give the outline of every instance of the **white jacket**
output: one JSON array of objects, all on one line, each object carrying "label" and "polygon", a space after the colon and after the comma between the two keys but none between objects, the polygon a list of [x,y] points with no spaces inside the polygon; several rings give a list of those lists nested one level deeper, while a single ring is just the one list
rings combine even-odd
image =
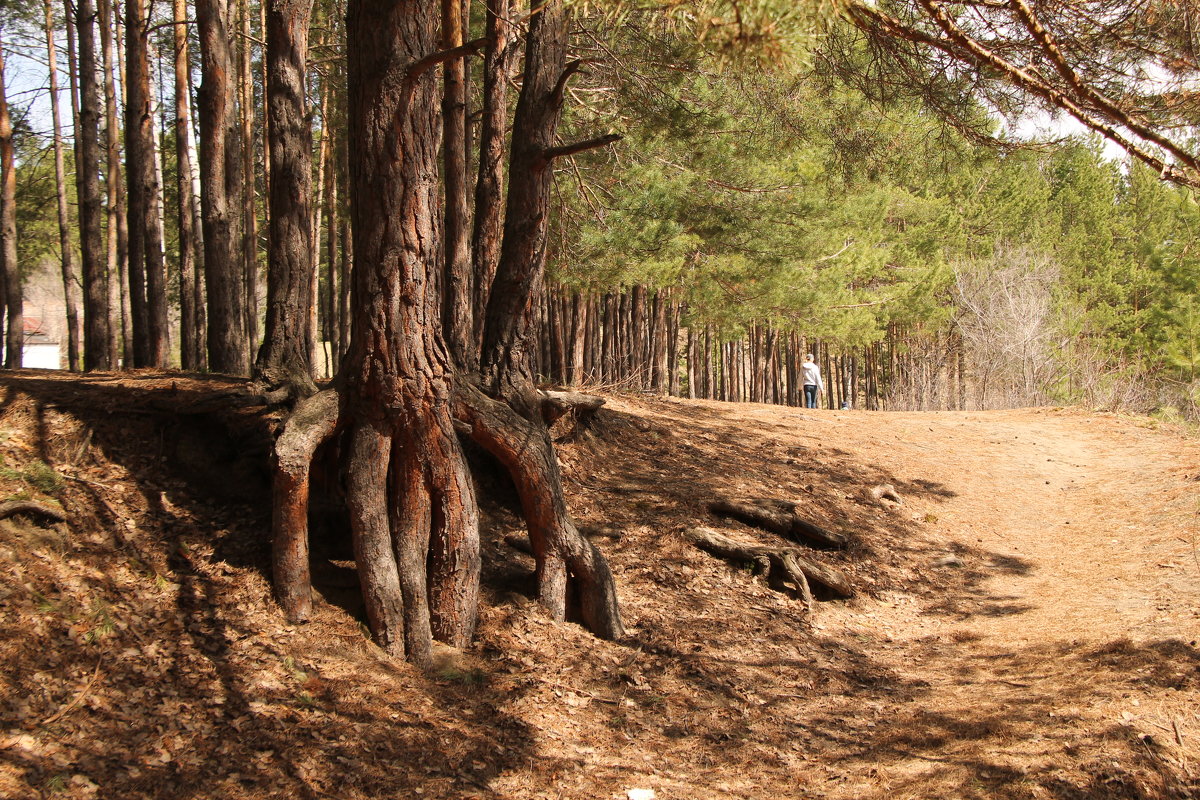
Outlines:
[{"label": "white jacket", "polygon": [[819,365],[812,361],[806,361],[802,363],[803,375],[803,385],[815,385],[819,391],[823,391],[823,382],[820,373]]}]

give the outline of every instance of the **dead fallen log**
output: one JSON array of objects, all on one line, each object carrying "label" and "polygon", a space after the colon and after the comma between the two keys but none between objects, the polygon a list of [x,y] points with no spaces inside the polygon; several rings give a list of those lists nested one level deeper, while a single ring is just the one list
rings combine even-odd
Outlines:
[{"label": "dead fallen log", "polygon": [[31,500],[11,500],[0,503],[0,519],[6,519],[15,515],[37,516],[55,523],[67,521],[67,515],[61,509]]},{"label": "dead fallen log", "polygon": [[709,510],[716,514],[730,517],[816,548],[827,549],[840,549],[846,547],[846,539],[843,535],[826,530],[800,517],[797,513],[797,504],[789,501],[769,498],[734,498],[721,496],[709,503]]},{"label": "dead fallen log", "polygon": [[685,538],[697,547],[721,558],[759,565],[769,576],[773,574],[797,584],[806,601],[811,604],[810,585],[817,585],[836,597],[848,598],[854,596],[855,590],[847,578],[837,570],[817,563],[806,557],[802,550],[792,547],[770,547],[738,541],[710,528],[698,527],[684,532]]}]

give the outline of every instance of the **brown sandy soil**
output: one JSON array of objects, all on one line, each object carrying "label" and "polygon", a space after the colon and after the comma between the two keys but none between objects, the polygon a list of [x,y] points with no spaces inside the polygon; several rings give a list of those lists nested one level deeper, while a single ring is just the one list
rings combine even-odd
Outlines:
[{"label": "brown sandy soil", "polygon": [[[1200,796],[1200,555],[1200,442],[1150,420],[1066,409],[965,413],[836,412],[623,397],[611,398],[595,427],[560,446],[570,504],[580,522],[619,528],[620,539],[599,541],[613,563],[630,635],[622,642],[598,642],[577,625],[553,623],[528,598],[530,560],[502,541],[519,527],[502,480],[486,476],[485,605],[478,644],[427,676],[380,656],[355,616],[355,582],[335,501],[314,510],[318,618],[304,627],[285,625],[269,596],[265,454],[276,420],[238,398],[238,382],[150,374],[79,378],[28,372],[0,378],[0,501],[15,496],[60,503],[71,519],[64,525],[17,517],[0,523],[0,798],[624,798],[632,788],[653,789],[658,798],[1167,798]],[[821,602],[811,620],[793,595],[690,546],[680,534],[698,523],[765,544],[777,537],[709,516],[704,505],[717,492],[796,499],[813,522],[853,537],[847,551],[812,556],[849,574],[861,593],[854,600]],[[882,507],[865,490],[892,483],[904,504]]]}]

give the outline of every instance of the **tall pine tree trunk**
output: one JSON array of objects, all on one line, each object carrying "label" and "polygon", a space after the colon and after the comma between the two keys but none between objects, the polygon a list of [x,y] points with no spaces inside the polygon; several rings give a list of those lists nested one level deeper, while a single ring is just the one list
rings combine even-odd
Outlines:
[{"label": "tall pine tree trunk", "polygon": [[112,0],[98,0],[99,23],[103,64],[103,86],[105,105],[106,216],[107,220],[106,258],[108,287],[108,317],[107,321],[109,360],[113,367],[120,358],[127,368],[133,365],[132,319],[128,309],[128,230],[125,203],[124,181],[122,177],[118,107],[114,74],[121,67],[114,51],[114,20]]},{"label": "tall pine tree trunk", "polygon": [[241,122],[242,218],[240,250],[243,268],[246,353],[253,353],[258,344],[258,258],[255,163],[255,125],[254,78],[252,68],[252,38],[250,9],[248,0],[239,0],[239,13],[242,33],[239,66],[239,77]]},{"label": "tall pine tree trunk", "polygon": [[197,276],[195,227],[195,198],[193,193],[191,153],[190,74],[188,48],[186,0],[173,0],[174,34],[174,76],[176,169],[178,204],[177,208],[179,275],[181,367],[186,370],[200,370],[203,364],[203,343],[200,337]]},{"label": "tall pine tree trunk", "polygon": [[437,50],[438,3],[395,3],[390,0],[352,0],[347,18],[349,65],[349,139],[355,143],[351,153],[351,195],[355,248],[355,310],[351,347],[342,371],[350,426],[347,489],[355,548],[370,624],[378,640],[394,652],[403,649],[414,663],[429,664],[432,636],[461,647],[470,641],[477,610],[479,565],[477,516],[472,487],[445,400],[450,388],[449,365],[438,322],[437,185],[426,178],[437,173],[439,116],[436,71],[425,60]]},{"label": "tall pine tree trunk", "polygon": [[156,211],[158,189],[152,128],[154,124],[149,69],[149,25],[144,0],[127,0],[125,21],[126,29],[126,151],[129,233],[130,291],[133,314],[134,366],[163,368],[167,365],[168,350],[165,281],[162,241]]},{"label": "tall pine tree trunk", "polygon": [[[63,282],[68,344],[68,363],[70,370],[77,371],[80,367],[79,285],[75,272],[73,238],[70,226],[63,140],[62,136],[54,20],[52,0],[44,0],[44,13],[50,93],[60,251],[61,274]],[[91,211],[98,213],[98,192],[95,206]],[[93,132],[92,143],[95,148],[97,133]],[[98,252],[93,252],[93,258],[98,258]],[[106,341],[103,348],[107,351]]]},{"label": "tall pine tree trunk", "polygon": [[[453,362],[464,369],[473,368],[477,360],[475,327],[473,275],[470,247],[471,228],[468,195],[466,52],[461,57],[451,58],[443,64],[443,168],[444,196],[443,241],[444,276],[442,285],[444,334]],[[464,46],[464,27],[468,21],[463,19],[462,0],[442,0],[442,50],[447,51]]]},{"label": "tall pine tree trunk", "polygon": [[307,331],[313,301],[311,279],[314,249],[311,202],[312,184],[312,131],[306,115],[306,66],[311,0],[270,0],[267,16],[267,47],[268,75],[267,98],[270,165],[269,176],[269,247],[265,338],[256,358],[256,377],[270,385],[287,384],[302,396],[315,392]]},{"label": "tall pine tree trunk", "polygon": [[507,120],[507,90],[514,54],[512,27],[509,17],[512,10],[512,0],[487,0],[486,37],[483,78],[483,98],[480,139],[480,153],[476,189],[472,241],[472,260],[474,276],[473,295],[476,345],[482,342],[485,314],[499,258],[503,222],[505,139]]},{"label": "tall pine tree trunk", "polygon": [[13,131],[7,96],[8,88],[5,73],[6,53],[3,38],[4,31],[0,29],[0,269],[5,285],[5,302],[7,311],[4,366],[10,369],[22,368],[24,333],[22,281],[17,260],[16,194],[16,175],[14,154]]},{"label": "tall pine tree trunk", "polygon": [[249,351],[245,329],[245,300],[240,242],[240,218],[241,162],[238,142],[230,35],[224,0],[197,0],[195,7],[200,40],[202,67],[202,81],[198,96],[200,131],[201,202],[203,223],[204,259],[208,313],[208,367],[216,372],[242,375],[249,369]]}]

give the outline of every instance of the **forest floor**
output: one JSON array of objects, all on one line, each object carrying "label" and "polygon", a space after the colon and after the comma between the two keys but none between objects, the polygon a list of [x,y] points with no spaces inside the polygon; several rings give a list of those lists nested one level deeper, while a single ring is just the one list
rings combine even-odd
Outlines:
[{"label": "forest floor", "polygon": [[[87,378],[29,371],[0,377],[0,496],[61,505],[66,524],[18,516],[0,522],[0,798],[579,798],[627,798],[631,789],[652,790],[657,798],[1200,798],[1200,440],[1150,419],[1068,409],[924,413],[833,411],[612,396],[592,429],[559,445],[569,502],[580,522],[619,529],[619,538],[597,540],[613,564],[629,636],[620,642],[597,641],[575,623],[554,623],[529,599],[531,559],[503,542],[520,527],[502,480],[485,477],[485,601],[476,645],[465,654],[446,653],[431,675],[386,659],[363,633],[343,519],[332,501],[314,508],[316,619],[303,626],[286,625],[269,595],[266,454],[276,420],[243,399],[236,381],[145,373]],[[813,559],[843,570],[859,589],[854,600],[819,602],[811,619],[800,599],[688,544],[682,532],[701,524],[762,544],[776,537],[710,516],[705,505],[718,493],[795,499],[811,521],[852,538],[846,551],[813,553]],[[893,484],[904,503],[883,507],[868,490]]]}]

